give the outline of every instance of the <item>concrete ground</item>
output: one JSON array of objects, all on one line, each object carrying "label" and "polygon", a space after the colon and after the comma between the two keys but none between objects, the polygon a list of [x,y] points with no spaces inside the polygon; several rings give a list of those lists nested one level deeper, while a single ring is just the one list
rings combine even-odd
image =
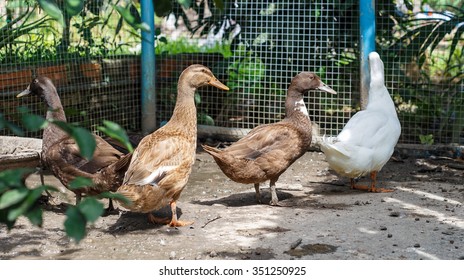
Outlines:
[{"label": "concrete ground", "polygon": [[[191,227],[176,228],[148,223],[146,215],[122,211],[118,214],[102,217],[89,227],[87,237],[78,244],[68,239],[63,229],[66,203],[74,203],[74,196],[61,186],[62,192],[53,194],[54,198],[45,209],[43,229],[33,226],[23,217],[9,233],[4,226],[0,226],[0,259],[90,259],[94,260],[117,259],[199,259],[203,260],[246,259],[312,259],[348,259],[352,260],[367,259],[383,260],[388,259],[464,259],[464,175],[462,162],[442,157],[429,157],[425,159],[402,155],[389,162],[378,175],[379,185],[395,191],[390,193],[369,193],[350,189],[348,179],[338,177],[330,172],[322,154],[318,152],[308,152],[283,174],[278,183],[278,197],[287,207],[272,207],[266,204],[270,199],[267,182],[261,186],[265,204],[256,204],[254,187],[233,182],[223,175],[209,155],[199,151],[192,175],[178,203],[180,219],[195,221]],[[53,176],[48,175],[45,182],[58,187],[59,183]],[[31,185],[39,184],[39,176],[33,175],[26,182]],[[164,209],[155,214],[169,216],[169,210]],[[360,181],[370,182],[366,177]]]}]

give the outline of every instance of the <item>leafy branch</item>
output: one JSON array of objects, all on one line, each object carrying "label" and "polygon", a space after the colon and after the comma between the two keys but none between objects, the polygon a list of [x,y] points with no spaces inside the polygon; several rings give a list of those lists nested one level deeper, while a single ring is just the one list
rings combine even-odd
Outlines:
[{"label": "leafy branch", "polygon": [[[28,188],[25,183],[26,177],[35,171],[35,169],[30,168],[9,169],[0,173],[0,223],[5,224],[9,230],[13,228],[19,216],[26,216],[32,224],[41,227],[43,222],[43,209],[38,201],[44,191],[57,191],[56,187],[45,185],[40,185],[33,188]],[[104,205],[97,199],[106,198],[117,199],[127,203],[127,199],[121,195],[109,192],[105,192],[95,196],[90,196],[85,198],[75,206],[71,205],[67,207],[64,225],[67,236],[79,243],[86,235],[86,229],[88,224],[93,223],[104,213]],[[95,141],[90,131],[84,128],[69,123],[52,120],[47,120],[40,116],[30,113],[27,108],[21,107],[18,110],[22,124],[26,130],[37,131],[43,129],[49,125],[56,125],[71,136],[78,144],[81,155],[90,160],[92,157],[96,146]],[[107,134],[124,144],[129,149],[133,149],[129,142],[125,130],[115,123],[105,121],[101,130],[105,130]],[[9,129],[17,135],[24,136],[24,129],[7,120],[0,113],[0,130],[5,129]],[[88,178],[78,177],[70,183],[70,188],[75,189],[85,187],[93,184],[92,180]]]}]

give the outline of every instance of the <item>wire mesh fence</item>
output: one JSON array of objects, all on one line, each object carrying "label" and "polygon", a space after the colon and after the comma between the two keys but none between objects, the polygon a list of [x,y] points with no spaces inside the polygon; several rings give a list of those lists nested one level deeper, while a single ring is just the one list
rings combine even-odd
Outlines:
[{"label": "wire mesh fence", "polygon": [[[119,123],[127,129],[134,131],[140,130],[140,100],[139,96],[140,86],[140,59],[136,52],[141,38],[124,23],[118,13],[108,1],[86,1],[84,7],[80,13],[73,15],[65,14],[65,26],[47,15],[39,6],[36,1],[0,1],[0,97],[2,114],[8,119],[19,125],[17,110],[19,106],[26,106],[35,114],[44,115],[47,108],[39,98],[16,99],[16,95],[27,87],[34,77],[40,75],[48,76],[57,88],[69,122],[76,122],[93,130],[106,119]],[[41,137],[41,131],[36,132],[26,132],[26,136]],[[11,134],[11,131],[3,130],[1,134]]]},{"label": "wire mesh fence", "polygon": [[[156,43],[157,60],[154,72],[156,80],[157,118],[159,127],[170,118],[175,103],[177,78],[182,70],[190,64],[200,63],[209,67],[217,77],[232,89],[226,93],[208,87],[200,89],[196,97],[199,124],[225,129],[250,129],[260,124],[279,121],[284,115],[285,94],[291,78],[301,71],[314,71],[326,83],[339,93],[335,96],[315,91],[306,94],[305,101],[312,120],[319,125],[323,134],[336,135],[348,120],[360,107],[359,80],[359,12],[358,1],[261,1],[224,1],[225,6],[223,11],[214,8],[213,1],[192,1],[196,9],[187,9],[173,0],[171,16],[155,20],[160,31]],[[71,121],[77,121],[93,130],[104,119],[117,122],[130,131],[140,132],[140,59],[138,46],[141,40],[135,30],[124,22],[109,1],[86,1],[99,7],[85,6],[84,12],[70,19],[69,42],[64,42],[68,55],[62,55],[63,35],[62,28],[33,5],[7,6],[16,1],[0,1],[0,60],[0,94],[2,113],[9,118],[14,118],[16,107],[25,103],[14,98],[15,94],[27,85],[32,76],[39,74],[50,75],[55,82]],[[457,32],[462,26],[462,11],[445,6],[428,7],[399,5],[404,1],[377,1],[377,48],[385,64],[385,82],[396,104],[402,125],[401,144],[463,144],[464,112],[464,87],[462,65],[463,32]],[[43,112],[43,106],[39,100],[28,103],[34,112]],[[12,37],[12,31],[28,28]],[[118,1],[126,5],[132,1]],[[25,13],[30,14],[28,18],[21,16]],[[12,86],[6,81],[15,81]],[[39,136],[38,132],[28,136]],[[3,129],[2,134],[10,133]]]}]

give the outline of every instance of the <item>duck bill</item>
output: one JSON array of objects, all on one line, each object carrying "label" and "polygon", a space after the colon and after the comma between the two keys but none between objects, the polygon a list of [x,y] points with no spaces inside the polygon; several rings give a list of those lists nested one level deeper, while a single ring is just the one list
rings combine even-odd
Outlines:
[{"label": "duck bill", "polygon": [[228,91],[229,89],[229,87],[228,87],[222,83],[218,80],[217,79],[213,79],[209,81],[208,84],[217,88],[219,88],[219,89]]},{"label": "duck bill", "polygon": [[332,94],[337,94],[337,92],[335,91],[330,87],[323,83],[320,83],[322,84],[318,87],[316,88],[319,90]]},{"label": "duck bill", "polygon": [[29,95],[31,92],[29,88],[29,87],[27,88],[16,96],[16,98],[19,98]]}]

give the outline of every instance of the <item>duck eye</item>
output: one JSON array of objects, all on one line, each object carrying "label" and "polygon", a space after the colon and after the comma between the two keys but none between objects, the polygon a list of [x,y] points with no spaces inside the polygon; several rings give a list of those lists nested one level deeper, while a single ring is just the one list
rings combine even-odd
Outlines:
[{"label": "duck eye", "polygon": [[34,84],[37,84],[39,82],[37,81],[39,80],[35,79],[33,81]]}]

